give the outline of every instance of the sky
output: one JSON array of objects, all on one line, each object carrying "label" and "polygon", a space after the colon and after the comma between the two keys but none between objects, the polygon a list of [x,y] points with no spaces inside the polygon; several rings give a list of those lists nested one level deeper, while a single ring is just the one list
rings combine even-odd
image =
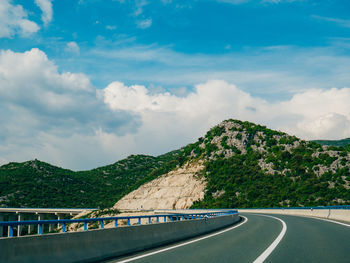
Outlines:
[{"label": "sky", "polygon": [[179,148],[195,141],[215,125],[230,118],[253,122],[306,139],[340,139],[350,137],[350,1],[341,0],[163,0],[0,0],[0,165],[13,161],[20,162],[35,158],[59,166],[75,170],[85,170],[112,163],[133,154],[159,155]]}]

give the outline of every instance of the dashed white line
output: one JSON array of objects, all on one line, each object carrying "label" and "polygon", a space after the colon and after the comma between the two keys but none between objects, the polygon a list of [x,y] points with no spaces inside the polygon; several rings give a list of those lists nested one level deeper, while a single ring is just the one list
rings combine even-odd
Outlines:
[{"label": "dashed white line", "polygon": [[124,263],[129,262],[146,257],[160,253],[170,250],[187,245],[193,243],[212,237],[226,232],[234,229],[246,223],[248,220],[249,219],[244,216],[240,216],[243,217],[245,220],[243,222],[239,223],[239,224],[227,229],[211,234],[205,236],[197,239],[186,242],[176,245],[162,249],[152,252],[138,256],[130,258],[120,261],[114,261],[117,263]]},{"label": "dashed white line", "polygon": [[273,218],[280,221],[282,224],[282,229],[280,233],[276,239],[271,244],[253,263],[261,263],[265,261],[266,259],[273,251],[278,245],[284,236],[287,230],[287,226],[285,222],[279,218],[272,216],[267,215],[255,214],[256,215],[264,216]]}]

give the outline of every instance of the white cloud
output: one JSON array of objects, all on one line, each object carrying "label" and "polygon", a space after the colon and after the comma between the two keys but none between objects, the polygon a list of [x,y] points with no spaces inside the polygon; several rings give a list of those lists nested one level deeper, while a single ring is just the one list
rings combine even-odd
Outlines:
[{"label": "white cloud", "polygon": [[142,29],[144,29],[149,28],[152,24],[152,19],[150,18],[143,20],[137,22],[137,26]]},{"label": "white cloud", "polygon": [[80,50],[79,46],[76,42],[72,41],[73,42],[68,42],[65,49],[66,52],[73,53],[78,55],[80,54]]},{"label": "white cloud", "polygon": [[[95,88],[91,84],[89,78],[83,74],[76,74],[68,72],[59,73],[56,65],[48,59],[44,52],[37,49],[33,49],[23,53],[17,53],[9,50],[0,52],[0,138],[1,142],[0,149],[0,156],[4,159],[15,161],[23,161],[29,159],[37,158],[57,164],[64,165],[71,165],[70,168],[83,168],[84,158],[89,155],[91,161],[87,166],[94,165],[102,160],[115,160],[116,157],[111,155],[107,156],[102,143],[99,142],[99,133],[113,134],[117,136],[133,133],[139,124],[139,118],[134,114],[123,111],[112,111],[107,107]],[[81,152],[87,150],[87,145],[91,145],[90,152]],[[92,156],[98,159],[94,164]],[[54,159],[60,155],[62,159]]]},{"label": "white cloud", "polygon": [[96,90],[86,75],[66,72],[60,74],[56,65],[40,50],[34,49],[20,54],[10,51],[0,51],[0,131],[0,162],[10,161],[21,161],[36,158],[73,169],[87,169],[110,163],[131,154],[139,153],[156,155],[179,148],[203,136],[208,129],[225,119],[233,118],[255,122],[296,135],[305,139],[338,139],[350,136],[350,88],[298,90],[291,98],[273,102],[269,102],[257,96],[253,96],[239,87],[222,80],[211,80],[195,85],[192,90],[182,91],[180,96],[162,90],[138,85],[127,86],[120,82],[112,82],[104,90]]},{"label": "white cloud", "polygon": [[342,114],[332,113],[328,113],[312,119],[310,118],[306,118],[298,124],[298,129],[303,131],[305,133],[305,137],[325,139],[340,139],[350,137],[350,120],[349,116],[350,115],[346,116]]},{"label": "white cloud", "polygon": [[144,10],[142,9],[149,4],[147,0],[135,0],[135,10],[133,14],[134,16],[138,16],[142,14]]},{"label": "white cloud", "polygon": [[28,15],[21,5],[13,5],[11,0],[0,0],[0,38],[3,37],[11,38],[15,35],[18,34],[25,37],[30,35],[36,32],[40,29],[38,25],[34,22],[27,19]]},{"label": "white cloud", "polygon": [[41,17],[44,24],[46,26],[51,22],[53,17],[52,0],[35,0],[35,4],[40,8],[42,12],[42,16]]},{"label": "white cloud", "polygon": [[323,21],[332,22],[338,24],[340,26],[350,28],[350,20],[341,19],[337,18],[326,17],[314,15],[313,14],[312,18]]},{"label": "white cloud", "polygon": [[114,26],[110,25],[107,25],[106,28],[108,30],[116,30],[117,28],[117,26],[113,25]]},{"label": "white cloud", "polygon": [[256,122],[297,135],[305,139],[338,139],[350,136],[350,109],[347,104],[350,99],[350,88],[323,90],[312,90],[296,94],[289,100],[271,103],[259,98],[255,98],[235,86],[224,81],[209,81],[195,87],[194,91],[185,97],[178,97],[169,93],[151,94],[145,87],[136,85],[128,87],[119,82],[111,83],[104,91],[104,101],[114,110],[126,110],[138,113],[142,116],[143,124],[141,129],[148,129],[147,133],[165,134],[169,133],[173,141],[178,139],[176,133],[182,134],[181,138],[189,142],[197,136],[201,136],[208,129],[222,120],[229,118],[234,118]]}]

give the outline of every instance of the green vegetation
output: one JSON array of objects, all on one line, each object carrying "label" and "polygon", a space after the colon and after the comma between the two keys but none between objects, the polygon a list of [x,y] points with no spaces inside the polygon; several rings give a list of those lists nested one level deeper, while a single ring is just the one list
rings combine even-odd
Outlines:
[{"label": "green vegetation", "polygon": [[[296,206],[325,205],[350,204],[350,184],[349,159],[345,148],[333,146],[325,150],[317,142],[307,142],[280,132],[267,129],[266,127],[247,122],[231,120],[221,123],[221,130],[226,126],[225,131],[220,133],[221,138],[219,148],[205,154],[201,157],[206,161],[203,173],[207,182],[207,187],[204,199],[193,204],[193,208],[203,207],[208,208],[259,207]],[[210,144],[218,139],[210,136],[214,133],[209,131],[204,141]],[[230,149],[233,153],[228,155],[217,153],[221,150],[226,151]],[[229,144],[229,140],[235,140],[234,144]],[[236,145],[241,145],[240,150]],[[262,163],[266,164],[262,168]]]},{"label": "green vegetation", "polygon": [[333,146],[342,147],[346,149],[346,150],[350,152],[350,138],[345,138],[347,139],[337,140],[314,140],[313,142],[317,143],[321,145]]},{"label": "green vegetation", "polygon": [[[262,156],[251,151],[244,155],[239,155],[226,159],[220,159],[206,163],[205,173],[208,184],[205,197],[202,201],[194,203],[193,208],[204,207],[202,208],[262,207],[293,206],[328,205],[338,204],[337,199],[347,200],[346,203],[350,204],[350,191],[345,189],[343,185],[344,183],[341,176],[349,176],[349,169],[338,170],[333,174],[325,174],[319,178],[313,173],[307,171],[309,163],[306,161],[293,160],[289,166],[291,170],[287,175],[279,174],[267,175],[259,168],[258,161]],[[224,194],[217,198],[214,198],[215,192],[224,191]],[[334,188],[329,188],[328,180],[336,182]],[[301,154],[298,158],[305,158]]]},{"label": "green vegetation", "polygon": [[[20,163],[11,163],[0,167],[0,206],[27,207],[97,207],[104,208],[111,207],[122,197],[142,185],[188,162],[203,161],[205,168],[198,176],[204,176],[207,182],[207,189],[203,200],[194,203],[192,207],[205,207],[209,208],[299,206],[350,204],[350,148],[349,139],[342,140],[327,147],[322,147],[325,141],[308,142],[278,131],[271,130],[264,126],[236,120],[227,120],[209,130],[204,137],[199,138],[197,142],[188,145],[178,150],[156,157],[141,155],[132,155],[113,164],[87,171],[75,172],[57,167],[37,160]],[[118,213],[118,211],[100,210],[101,213]]]},{"label": "green vegetation", "polygon": [[70,170],[60,168],[37,160],[20,163],[10,163],[0,167],[0,206],[15,207],[66,207],[105,208],[113,206],[120,198],[145,183],[175,168],[181,161],[181,151],[175,151],[156,157],[141,155],[132,155],[125,159],[109,165],[88,171],[75,172]]}]

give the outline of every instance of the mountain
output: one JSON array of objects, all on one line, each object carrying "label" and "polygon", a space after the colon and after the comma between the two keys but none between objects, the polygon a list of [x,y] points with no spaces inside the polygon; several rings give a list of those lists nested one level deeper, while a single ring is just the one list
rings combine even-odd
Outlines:
[{"label": "mountain", "polygon": [[193,207],[262,207],[285,206],[324,205],[350,203],[350,175],[349,171],[350,163],[350,153],[343,148],[322,146],[314,142],[304,141],[285,133],[268,129],[264,126],[257,125],[252,123],[233,120],[227,120],[216,126],[207,133],[204,138],[200,138],[195,144],[189,145],[187,149],[194,158],[200,158],[206,161],[205,168],[202,172],[207,182],[207,190],[203,200],[195,203]]},{"label": "mountain", "polygon": [[[133,205],[138,207],[143,204],[156,209],[160,204],[164,207],[201,207],[208,208],[294,206],[350,204],[350,153],[343,147],[323,146],[315,142],[304,141],[282,132],[272,130],[257,124],[235,120],[226,120],[211,129],[195,142],[175,151],[156,157],[141,155],[133,155],[114,164],[87,171],[75,172],[52,166],[36,160],[23,163],[11,163],[0,167],[0,204],[8,206],[65,207],[111,207],[119,200],[115,207]],[[184,194],[188,199],[181,199]],[[157,202],[162,198],[164,202]],[[200,188],[197,192],[195,186]]]},{"label": "mountain", "polygon": [[[182,157],[184,165],[140,187],[117,202],[114,208],[136,207],[161,208],[188,208],[187,204],[194,208],[268,207],[281,206],[294,206],[317,205],[350,204],[350,154],[343,148],[322,146],[314,142],[304,141],[282,132],[271,130],[263,126],[252,123],[235,120],[227,120],[212,128],[204,137],[182,149]],[[177,189],[180,183],[171,181],[175,174],[181,180],[183,173],[190,175],[188,184],[182,185],[182,191],[176,190],[169,193],[165,189]],[[197,191],[197,196],[193,196],[192,185],[197,185],[200,189],[205,185],[204,196],[201,191]],[[202,167],[195,175],[191,174],[190,167]],[[191,193],[186,195],[187,199],[183,200],[182,193]]]},{"label": "mountain", "polygon": [[177,165],[176,156],[179,154],[175,151],[167,154],[156,157],[141,155],[132,155],[125,159],[109,165],[88,171],[75,172],[70,170],[60,168],[38,160],[29,161],[22,163],[10,163],[0,167],[0,206],[15,207],[88,207],[111,207],[116,201],[129,192],[173,168]]}]

